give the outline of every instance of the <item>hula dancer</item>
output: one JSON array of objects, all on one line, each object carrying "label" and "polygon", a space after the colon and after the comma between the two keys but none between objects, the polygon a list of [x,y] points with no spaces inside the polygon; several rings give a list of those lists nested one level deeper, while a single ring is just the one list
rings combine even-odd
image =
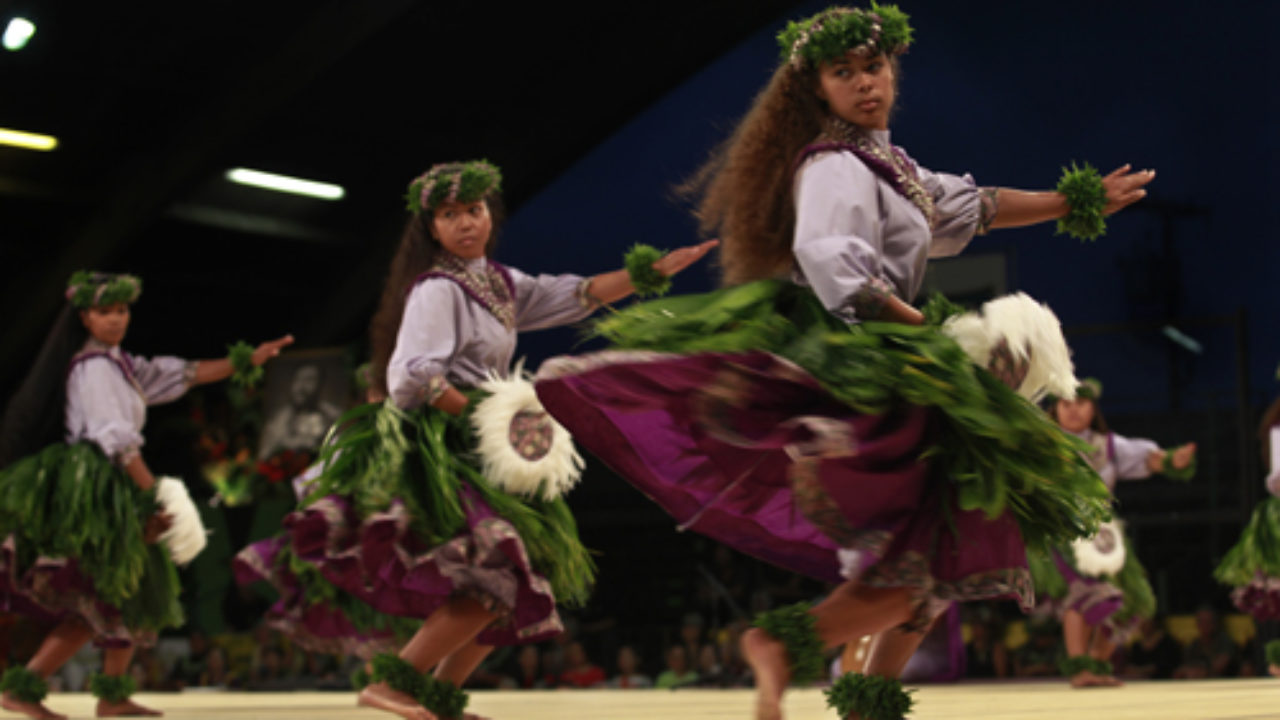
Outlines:
[{"label": "hula dancer", "polygon": [[538,394],[549,411],[584,445],[671,513],[680,524],[771,562],[841,586],[819,605],[769,612],[742,641],[756,673],[759,718],[778,718],[785,685],[817,677],[823,651],[880,631],[862,676],[846,676],[830,694],[842,717],[897,717],[911,704],[895,678],[937,615],[953,601],[1012,596],[1030,608],[1032,589],[1023,546],[1090,535],[1107,512],[1106,489],[1077,453],[1080,448],[1027,399],[1054,388],[1074,389],[1075,382],[1056,318],[1024,295],[1001,299],[940,325],[951,312],[939,301],[922,313],[909,304],[920,288],[927,258],[957,254],[976,233],[1058,219],[1061,228],[1090,238],[1101,233],[1104,216],[1140,199],[1154,173],[1120,170],[1100,178],[1090,167],[1069,172],[1057,193],[981,188],[968,177],[926,171],[890,142],[888,124],[897,90],[897,60],[912,38],[906,16],[892,5],[827,9],[780,34],[783,62],[722,151],[702,171],[693,185],[703,230],[720,237],[727,288],[704,296],[670,298],[634,306],[604,319],[595,327],[616,349],[544,363],[538,376]]},{"label": "hula dancer", "polygon": [[[1276,399],[1264,414],[1258,431],[1264,458],[1269,464],[1266,486],[1271,496],[1262,501],[1254,511],[1237,544],[1230,549],[1215,572],[1216,578],[1222,583],[1233,586],[1232,598],[1237,607],[1260,621],[1280,621],[1280,399]],[[1266,661],[1270,673],[1280,678],[1280,640],[1272,640],[1265,648]],[[1280,381],[1280,369],[1276,377]]]},{"label": "hula dancer", "polygon": [[[136,646],[154,643],[158,630],[183,623],[175,562],[188,562],[205,546],[204,528],[181,480],[154,477],[141,454],[146,406],[176,400],[194,385],[228,378],[235,372],[246,378],[293,339],[287,337],[252,348],[238,343],[230,359],[189,361],[174,357],[141,358],[120,349],[131,318],[130,304],[140,296],[141,282],[133,276],[78,272],[70,278],[65,306],[33,367],[5,414],[0,436],[0,598],[7,609],[59,623],[25,666],[9,668],[0,680],[3,708],[45,720],[65,717],[45,707],[46,680],[90,639],[104,649],[103,671],[91,680],[98,716],[161,715],[130,700],[135,687],[127,671]],[[46,445],[63,428],[65,441]]]},{"label": "hula dancer", "polygon": [[[1061,668],[1074,687],[1119,686],[1109,660],[1117,645],[1125,643],[1137,631],[1142,621],[1155,615],[1155,598],[1147,577],[1118,518],[1105,523],[1093,537],[1055,547],[1046,554],[1029,554],[1035,585],[1042,598],[1049,598],[1062,625],[1068,655]],[[1195,472],[1195,443],[1164,451],[1152,440],[1125,437],[1109,431],[1098,405],[1103,386],[1095,379],[1086,379],[1072,396],[1052,400],[1049,413],[1062,428],[1090,445],[1087,460],[1112,492],[1118,480],[1144,479],[1157,472],[1178,480],[1188,480]]]},{"label": "hula dancer", "polygon": [[[562,495],[575,482],[581,465],[568,434],[543,412],[529,383],[510,370],[518,332],[572,323],[634,291],[626,270],[585,278],[575,275],[531,276],[490,260],[500,220],[500,173],[486,161],[437,165],[411,183],[408,194],[409,219],[372,326],[373,389],[386,393],[387,403],[355,409],[338,422],[342,430],[323,452],[321,472],[303,506],[285,520],[285,536],[243,551],[236,560],[240,580],[269,579],[282,591],[272,621],[304,645],[357,653],[371,659],[358,702],[416,720],[464,718],[465,696],[458,688],[494,645],[535,642],[561,632],[556,600],[573,603],[585,600],[595,572]],[[650,271],[665,277],[680,271],[714,247],[713,242],[675,251],[650,263]],[[407,633],[413,635],[397,654],[389,653]]]}]

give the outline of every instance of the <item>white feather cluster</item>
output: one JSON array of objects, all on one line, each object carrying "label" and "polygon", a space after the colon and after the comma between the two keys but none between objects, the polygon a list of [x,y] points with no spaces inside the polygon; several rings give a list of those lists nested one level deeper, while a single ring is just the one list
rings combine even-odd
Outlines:
[{"label": "white feather cluster", "polygon": [[1126,557],[1126,547],[1124,542],[1123,529],[1119,520],[1113,520],[1100,524],[1098,533],[1089,538],[1073,541],[1072,548],[1076,562],[1076,569],[1086,576],[1095,577],[1116,575],[1123,568]]},{"label": "white feather cluster", "polygon": [[[483,473],[486,479],[504,492],[525,497],[541,496],[544,500],[553,500],[570,490],[580,479],[584,461],[576,450],[569,431],[548,415],[538,399],[533,384],[525,377],[522,360],[507,379],[493,374],[478,387],[491,394],[478,403],[471,416],[472,425],[476,432]],[[515,416],[521,412],[543,414],[551,426],[551,448],[546,454],[535,460],[525,458],[511,446],[510,431]]]},{"label": "white feather cluster", "polygon": [[968,312],[951,318],[943,325],[943,331],[955,339],[975,363],[984,368],[988,366],[993,348],[1004,338],[1014,359],[1020,362],[1030,356],[1030,366],[1026,377],[1017,391],[1032,402],[1037,401],[1049,393],[1064,397],[1073,397],[1078,386],[1068,348],[1058,320],[1051,310],[1023,293],[1015,293],[986,302],[980,312]]},{"label": "white feather cluster", "polygon": [[195,558],[207,545],[207,533],[197,509],[183,482],[174,477],[160,477],[157,484],[156,497],[161,510],[172,517],[172,524],[159,538],[165,544],[174,562],[180,565],[185,565]]}]

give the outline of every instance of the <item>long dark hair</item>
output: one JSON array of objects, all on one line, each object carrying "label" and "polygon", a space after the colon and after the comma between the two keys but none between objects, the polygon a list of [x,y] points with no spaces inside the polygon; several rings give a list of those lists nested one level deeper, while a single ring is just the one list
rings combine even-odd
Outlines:
[{"label": "long dark hair", "polygon": [[[398,335],[407,295],[417,277],[431,268],[445,251],[443,247],[431,232],[432,212],[424,212],[411,216],[407,221],[397,250],[391,262],[379,304],[370,325],[371,361],[369,372],[370,387],[384,395],[389,395],[386,372]],[[484,198],[492,220],[491,233],[485,249],[485,257],[491,257],[496,247],[499,231],[505,216],[501,197],[496,193],[491,193]]]},{"label": "long dark hair", "polygon": [[[724,284],[733,285],[763,278],[788,275],[794,263],[792,251],[795,221],[793,191],[794,165],[802,149],[817,140],[830,113],[828,104],[818,96],[819,69],[806,65],[798,68],[785,64],[778,68],[733,132],[690,179],[676,189],[678,194],[695,204],[694,213],[703,236],[720,238],[720,261]],[[895,90],[900,82],[901,70],[896,55],[886,58],[894,73]]]},{"label": "long dark hair", "polygon": [[678,190],[696,203],[695,214],[703,234],[721,238],[720,260],[725,284],[736,284],[766,277],[785,275],[793,264],[791,249],[795,210],[791,192],[792,166],[799,152],[819,135],[826,112],[823,102],[816,96],[817,74],[812,68],[797,69],[784,65],[777,70],[734,131],[695,175]]},{"label": "long dark hair", "polygon": [[82,349],[88,336],[76,308],[67,302],[56,319],[30,370],[8,405],[0,424],[0,467],[5,467],[47,445],[61,440],[66,401],[66,387],[68,367],[73,356]]}]

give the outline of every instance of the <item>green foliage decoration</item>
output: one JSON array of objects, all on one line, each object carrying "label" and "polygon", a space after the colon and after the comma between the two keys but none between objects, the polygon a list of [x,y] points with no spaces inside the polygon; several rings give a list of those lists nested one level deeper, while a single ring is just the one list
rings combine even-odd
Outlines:
[{"label": "green foliage decoration", "polygon": [[1056,234],[1066,234],[1081,240],[1095,240],[1105,234],[1106,224],[1103,212],[1107,204],[1106,190],[1098,171],[1086,162],[1081,168],[1073,162],[1070,168],[1063,167],[1063,173],[1055,190],[1065,196],[1069,209],[1067,215],[1058,220]]},{"label": "green foliage decoration", "polygon": [[816,620],[808,604],[803,602],[761,613],[752,624],[785,645],[792,683],[800,685],[810,683],[822,676],[824,666],[823,657],[823,644],[816,631]]},{"label": "green foliage decoration", "polygon": [[827,699],[827,706],[835,709],[841,718],[855,716],[861,720],[902,720],[911,709],[914,701],[909,692],[904,690],[902,684],[898,679],[852,673],[846,673],[824,692]]},{"label": "green foliage decoration", "polygon": [[642,297],[664,295],[671,287],[671,279],[652,266],[664,256],[663,252],[647,244],[635,244],[626,254],[624,258],[624,266],[628,274],[637,296]]},{"label": "green foliage decoration", "polygon": [[833,6],[804,20],[790,22],[778,35],[782,62],[815,67],[842,57],[849,51],[864,47],[868,53],[894,55],[904,52],[913,40],[913,30],[909,23],[909,16],[894,5],[881,5],[873,1],[868,9]]}]

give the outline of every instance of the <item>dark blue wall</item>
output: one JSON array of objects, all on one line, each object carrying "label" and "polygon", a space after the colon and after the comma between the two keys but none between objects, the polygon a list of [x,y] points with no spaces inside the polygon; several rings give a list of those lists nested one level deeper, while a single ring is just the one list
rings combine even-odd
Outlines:
[{"label": "dark blue wall", "polygon": [[[1079,371],[1106,380],[1111,409],[1158,410],[1175,402],[1172,383],[1187,407],[1233,401],[1235,338],[1229,325],[1194,325],[1191,316],[1227,316],[1247,308],[1252,400],[1259,403],[1277,389],[1273,378],[1280,352],[1277,293],[1276,124],[1280,55],[1266,43],[1280,19],[1280,2],[961,2],[932,0],[901,5],[912,17],[918,42],[903,59],[903,79],[893,137],[927,168],[973,173],[980,183],[1036,189],[1050,187],[1064,162],[1087,160],[1105,171],[1125,162],[1158,169],[1149,204],[1114,217],[1109,235],[1094,245],[1054,236],[1052,225],[998,233],[975,241],[972,250],[1006,252],[1010,258],[1010,285],[1051,304],[1066,326],[1174,320],[1206,347],[1199,358],[1177,349],[1156,331],[1072,336]],[[776,63],[775,34],[787,18],[780,18],[625,126],[515,214],[507,227],[501,258],[527,270],[592,272],[616,266],[625,248],[637,240],[672,248],[695,240],[692,219],[670,196],[670,187],[697,167],[765,82]],[[564,333],[526,337],[523,348],[534,360],[566,348]],[[676,291],[697,291],[714,283],[710,269],[680,278]],[[653,53],[669,43],[698,41],[680,35],[677,17],[670,37],[654,39]],[[788,17],[801,17],[824,7],[806,3]],[[645,62],[638,56],[610,62]]]}]

